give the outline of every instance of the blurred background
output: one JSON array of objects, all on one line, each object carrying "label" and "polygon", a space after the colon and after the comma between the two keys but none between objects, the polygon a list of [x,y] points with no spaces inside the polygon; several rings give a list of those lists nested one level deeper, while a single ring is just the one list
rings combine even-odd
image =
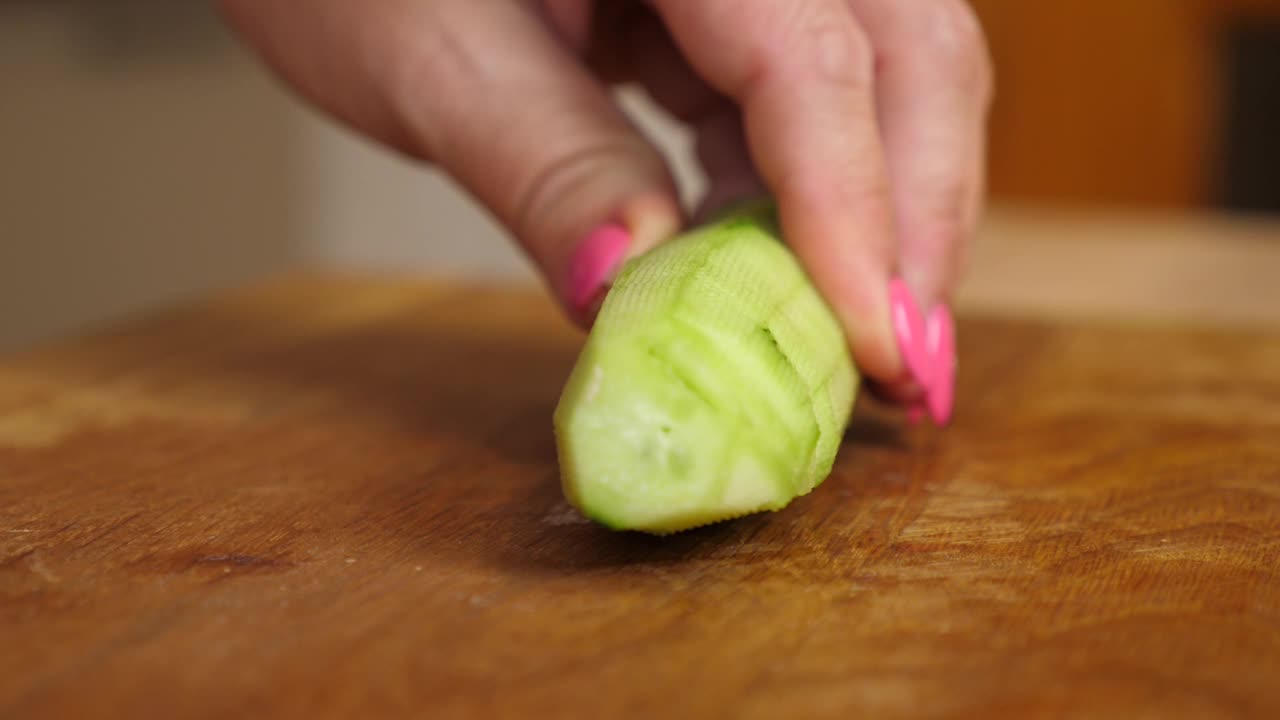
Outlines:
[{"label": "blurred background", "polygon": [[[348,135],[299,105],[239,48],[204,2],[165,0],[0,0],[0,352],[262,277],[299,264],[339,264],[371,269],[529,280],[530,268],[491,222],[445,181]],[[991,127],[990,190],[995,208],[1046,207],[1061,212],[1268,215],[1280,212],[1280,186],[1271,176],[1280,163],[1280,0],[972,0],[987,30],[997,71],[998,96]],[[677,162],[677,173],[691,196],[699,191],[699,178],[685,158],[688,139],[629,94],[623,100]]]}]

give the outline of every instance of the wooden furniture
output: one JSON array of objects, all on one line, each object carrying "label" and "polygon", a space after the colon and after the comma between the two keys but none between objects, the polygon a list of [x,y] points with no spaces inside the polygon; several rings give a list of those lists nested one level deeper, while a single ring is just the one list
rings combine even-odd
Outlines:
[{"label": "wooden furniture", "polygon": [[1245,0],[970,0],[985,26],[996,71],[998,90],[991,121],[990,184],[993,194],[1005,200],[1054,204],[1135,205],[1150,207],[1192,207],[1216,203],[1223,166],[1225,119],[1230,91],[1224,44],[1234,22],[1275,23],[1280,17],[1280,0]]},{"label": "wooden furniture", "polygon": [[[832,478],[788,509],[663,539],[609,533],[584,522],[560,500],[549,415],[580,341],[537,290],[453,286],[386,278],[295,276],[0,361],[0,717],[198,716],[627,717],[1277,717],[1280,713],[1280,277],[1275,227],[1008,216],[990,226],[991,249],[979,252],[962,322],[957,422],[946,431],[906,427],[897,416],[863,401]],[[1127,265],[1146,276],[1137,298],[1096,286]],[[1188,301],[1197,287],[1234,289],[1223,303]],[[1095,285],[1057,288],[1052,279],[1074,275]]]}]

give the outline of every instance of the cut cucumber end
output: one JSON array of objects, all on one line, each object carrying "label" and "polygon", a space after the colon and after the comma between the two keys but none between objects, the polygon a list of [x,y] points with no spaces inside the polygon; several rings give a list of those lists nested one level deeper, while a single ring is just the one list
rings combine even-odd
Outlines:
[{"label": "cut cucumber end", "polygon": [[668,533],[766,509],[780,507],[789,499],[788,475],[763,449],[750,446],[741,420],[723,412],[664,359],[640,336],[629,342],[619,341],[606,350],[586,349],[555,416],[564,491],[567,499],[587,516],[610,528]]},{"label": "cut cucumber end", "polygon": [[780,507],[815,488],[829,472],[851,411],[858,382],[840,326],[777,236],[768,217],[754,207],[664,245],[626,265],[609,294],[556,408],[555,425],[564,496],[588,517],[609,528],[665,534]]}]

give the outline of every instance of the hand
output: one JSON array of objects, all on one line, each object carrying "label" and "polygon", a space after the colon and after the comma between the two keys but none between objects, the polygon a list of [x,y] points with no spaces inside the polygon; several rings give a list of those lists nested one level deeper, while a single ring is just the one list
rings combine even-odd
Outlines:
[{"label": "hand", "polygon": [[959,280],[982,202],[985,120],[993,82],[980,27],[964,0],[651,0],[647,2],[612,0],[383,0],[372,4],[337,0],[219,0],[228,18],[295,89],[344,123],[413,157],[439,164],[500,220],[521,243],[573,316],[585,324],[618,264],[673,235],[685,221],[665,162],[611,101],[607,84],[635,81],[696,133],[698,154],[711,184],[704,208],[767,192],[777,200],[786,239],[845,326],[859,370],[891,396],[918,402],[923,394],[949,414],[952,359],[925,339],[948,341],[951,320],[945,305]]}]

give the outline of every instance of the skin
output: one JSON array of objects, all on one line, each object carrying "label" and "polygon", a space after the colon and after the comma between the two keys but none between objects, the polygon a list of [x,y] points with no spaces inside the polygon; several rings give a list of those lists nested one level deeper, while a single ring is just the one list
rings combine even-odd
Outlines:
[{"label": "skin", "polygon": [[960,279],[982,203],[986,117],[992,93],[991,69],[981,30],[965,0],[633,0],[378,0],[219,0],[224,14],[252,48],[299,94],[350,127],[407,155],[442,167],[509,229],[562,300],[571,294],[566,275],[578,243],[603,222],[620,222],[632,235],[632,256],[664,240],[692,219],[680,209],[668,167],[610,99],[609,85],[634,81],[694,132],[711,188],[699,212],[767,191],[775,197],[789,243],[846,328],[858,368],[890,396],[913,394],[890,320],[888,281],[902,276],[924,308],[947,302]]}]

